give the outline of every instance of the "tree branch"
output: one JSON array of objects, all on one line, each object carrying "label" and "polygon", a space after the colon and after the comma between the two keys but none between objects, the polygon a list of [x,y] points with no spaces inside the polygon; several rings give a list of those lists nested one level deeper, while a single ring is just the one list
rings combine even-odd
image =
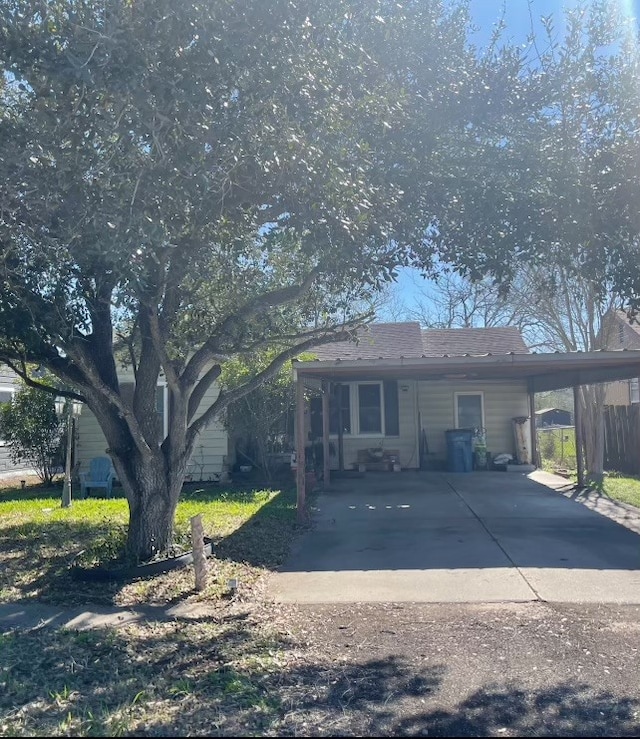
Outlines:
[{"label": "tree branch", "polygon": [[189,401],[187,415],[187,423],[190,423],[198,409],[207,391],[220,375],[222,370],[221,365],[215,363],[197,383],[192,392]]},{"label": "tree branch", "polygon": [[241,386],[221,393],[213,404],[189,427],[187,437],[187,445],[193,444],[198,434],[220,413],[232,403],[238,400],[258,387],[264,382],[274,377],[287,361],[306,351],[322,344],[344,341],[354,338],[352,332],[343,328],[340,332],[326,337],[325,341],[319,341],[317,337],[298,343],[279,354],[267,367]]},{"label": "tree branch", "polygon": [[134,442],[141,452],[146,453],[151,452],[151,449],[141,430],[138,420],[133,410],[127,407],[118,393],[107,385],[87,360],[82,349],[77,346],[69,347],[69,355],[77,366],[86,374],[94,389],[105,397],[111,404],[115,406],[126,423],[130,433]]},{"label": "tree branch", "polygon": [[166,348],[166,343],[163,337],[157,312],[150,306],[148,312],[150,335],[161,365],[164,371],[168,383],[174,393],[179,393],[182,389],[180,385],[178,374],[176,372],[173,363],[168,354]]},{"label": "tree branch", "polygon": [[26,364],[22,361],[20,368],[12,362],[5,359],[7,366],[15,372],[28,386],[48,393],[54,396],[61,396],[82,402],[87,402],[84,397],[72,391],[54,387],[35,381],[28,374]]},{"label": "tree branch", "polygon": [[[214,332],[207,340],[194,354],[188,362],[181,376],[181,380],[184,389],[195,382],[208,362],[216,359],[216,343],[236,325],[245,323],[252,316],[268,308],[287,304],[296,300],[309,291],[320,271],[316,268],[298,285],[290,286],[262,294],[251,300],[233,314],[224,319]],[[227,357],[219,357],[223,359]]]}]

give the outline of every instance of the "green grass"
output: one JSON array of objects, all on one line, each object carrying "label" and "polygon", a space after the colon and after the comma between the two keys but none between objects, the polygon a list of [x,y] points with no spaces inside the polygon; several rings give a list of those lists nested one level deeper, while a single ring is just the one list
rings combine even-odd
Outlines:
[{"label": "green grass", "polygon": [[[60,508],[60,488],[0,489],[0,600],[44,600],[66,605],[114,602],[122,605],[197,600],[208,601],[207,611],[192,611],[177,619],[142,621],[116,628],[75,631],[46,627],[0,634],[0,736],[30,736],[217,735],[240,736],[278,735],[283,716],[290,717],[296,702],[302,702],[301,716],[315,705],[319,681],[335,684],[331,665],[319,664],[309,678],[299,647],[290,640],[289,614],[263,598],[260,585],[263,574],[281,563],[296,532],[294,490],[238,490],[206,485],[186,488],[176,516],[177,533],[186,533],[191,515],[202,513],[206,533],[215,540],[215,556],[210,559],[210,584],[203,593],[195,593],[192,567],[124,585],[83,585],[69,579],[68,565],[78,551],[91,546],[104,553],[110,542],[121,542],[128,516],[125,499],[76,500],[70,509]],[[226,598],[226,580],[237,577],[242,585],[236,597]]]},{"label": "green grass", "polygon": [[[115,556],[124,544],[128,514],[127,502],[124,498],[75,500],[69,509],[60,508],[60,488],[37,487],[24,489],[6,488],[0,491],[0,601],[35,599],[64,603],[75,602],[103,602],[123,604],[146,602],[162,603],[193,595],[193,573],[190,567],[129,584],[79,584],[70,580],[69,566],[79,552],[84,550],[83,561],[89,564]],[[295,529],[295,500],[292,490],[244,490],[224,489],[214,485],[190,486],[185,490],[176,515],[176,541],[188,548],[190,517],[201,513],[205,532],[214,542],[211,585],[199,598],[216,598],[224,594],[228,577],[238,577],[244,585],[252,585],[266,569],[277,567],[285,557]]]},{"label": "green grass", "polygon": [[640,508],[640,478],[631,476],[621,476],[610,474],[605,475],[604,486],[604,492],[612,499],[633,505]]}]

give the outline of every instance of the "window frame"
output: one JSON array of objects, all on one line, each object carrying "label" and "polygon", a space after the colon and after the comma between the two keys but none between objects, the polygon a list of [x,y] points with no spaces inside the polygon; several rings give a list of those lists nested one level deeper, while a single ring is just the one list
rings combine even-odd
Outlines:
[{"label": "window frame", "polygon": [[640,378],[633,378],[629,380],[629,397],[631,405],[635,405],[640,403]]},{"label": "window frame", "polygon": [[485,407],[484,396],[484,391],[479,390],[475,391],[454,391],[454,428],[467,428],[459,425],[459,396],[480,396],[482,428],[486,429]]},{"label": "window frame", "polygon": [[[386,424],[384,402],[384,387],[382,381],[365,381],[355,383],[357,387],[356,416],[357,414],[357,436],[365,438],[385,437]],[[379,390],[380,424],[380,432],[361,432],[360,427],[360,386],[378,386]]]},{"label": "window frame", "polygon": [[[386,432],[385,401],[384,390],[384,383],[381,379],[380,381],[361,381],[343,382],[342,385],[349,387],[349,406],[351,418],[351,433],[344,432],[342,437],[355,438],[381,438],[398,439],[401,435],[387,436]],[[360,417],[359,388],[363,385],[375,385],[379,387],[381,430],[380,432],[360,432]],[[338,433],[330,432],[330,438],[334,439],[338,438]]]},{"label": "window frame", "polygon": [[[15,385],[10,385],[0,384],[0,392],[10,392],[12,400],[17,392]],[[0,447],[4,447],[7,443],[5,439],[0,436]],[[10,400],[8,401],[2,401],[5,402],[11,402]]]},{"label": "window frame", "polygon": [[169,419],[168,406],[168,386],[166,381],[159,380],[157,384],[157,388],[162,388],[163,392],[163,407],[162,411],[163,419],[163,440],[167,438],[168,432]]}]

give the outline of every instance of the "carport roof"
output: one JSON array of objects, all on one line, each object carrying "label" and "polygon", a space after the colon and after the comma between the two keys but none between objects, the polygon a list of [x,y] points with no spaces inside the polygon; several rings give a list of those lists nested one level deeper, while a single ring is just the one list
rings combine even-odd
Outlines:
[{"label": "carport roof", "polygon": [[579,385],[630,379],[640,376],[640,350],[624,350],[613,351],[575,352],[564,353],[498,354],[456,356],[433,356],[369,359],[318,361],[302,362],[294,360],[293,366],[298,376],[318,380],[324,379],[336,381],[392,379],[445,380],[477,381],[488,380],[527,380],[530,391],[535,392],[552,390]]}]

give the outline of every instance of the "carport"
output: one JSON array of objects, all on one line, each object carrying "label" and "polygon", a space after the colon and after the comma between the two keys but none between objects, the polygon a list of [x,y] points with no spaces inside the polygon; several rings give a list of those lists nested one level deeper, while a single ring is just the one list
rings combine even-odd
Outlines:
[{"label": "carport", "polygon": [[314,502],[314,526],[295,542],[288,560],[270,582],[271,595],[281,602],[314,603],[395,602],[448,603],[524,602],[529,601],[640,604],[640,510],[607,500],[593,510],[557,489],[567,481],[541,471],[525,474],[498,472],[446,473],[413,471],[335,480],[330,491],[323,491]]},{"label": "carport", "polygon": [[[300,522],[306,518],[305,461],[305,388],[311,388],[322,393],[323,419],[324,481],[325,487],[330,483],[329,452],[329,384],[351,381],[383,381],[391,379],[438,380],[453,377],[460,381],[497,380],[526,380],[529,398],[532,445],[535,443],[534,393],[572,387],[576,399],[581,385],[630,379],[640,376],[640,351],[624,350],[613,351],[536,353],[527,354],[479,355],[396,358],[293,362],[294,379],[296,384],[297,511]],[[575,422],[577,448],[581,449],[581,427],[577,401]],[[578,484],[584,484],[584,470],[581,455],[578,454]]]}]

